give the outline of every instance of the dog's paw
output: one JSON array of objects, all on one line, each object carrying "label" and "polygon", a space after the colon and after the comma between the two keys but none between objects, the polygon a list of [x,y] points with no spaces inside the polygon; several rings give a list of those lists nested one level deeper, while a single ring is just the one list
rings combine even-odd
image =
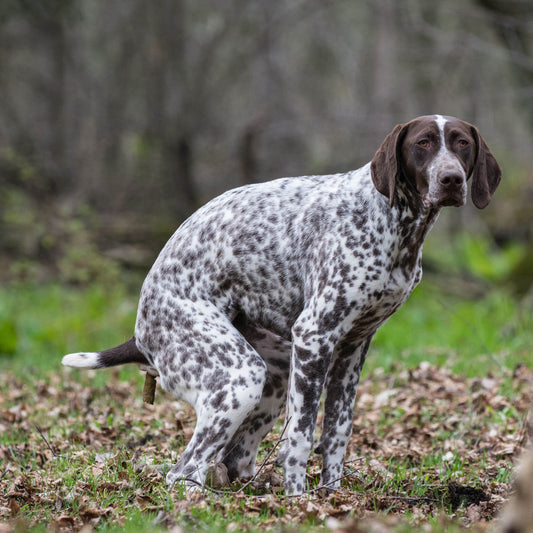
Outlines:
[{"label": "dog's paw", "polygon": [[197,468],[194,469],[190,468],[183,468],[179,462],[169,470],[166,475],[166,482],[170,491],[177,485],[184,487],[185,491],[188,493],[203,491],[205,487],[205,469],[201,471]]}]

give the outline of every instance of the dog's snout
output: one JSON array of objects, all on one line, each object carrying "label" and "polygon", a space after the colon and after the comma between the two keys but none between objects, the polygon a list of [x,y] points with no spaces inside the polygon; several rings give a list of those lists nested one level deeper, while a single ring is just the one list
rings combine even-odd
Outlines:
[{"label": "dog's snout", "polygon": [[464,182],[464,178],[461,174],[455,173],[447,173],[443,174],[439,177],[439,181],[441,185],[447,188],[454,187],[461,187]]},{"label": "dog's snout", "polygon": [[429,185],[429,191],[426,198],[426,204],[441,206],[457,206],[464,205],[466,198],[466,176],[457,168],[452,168],[448,167],[433,175]]}]

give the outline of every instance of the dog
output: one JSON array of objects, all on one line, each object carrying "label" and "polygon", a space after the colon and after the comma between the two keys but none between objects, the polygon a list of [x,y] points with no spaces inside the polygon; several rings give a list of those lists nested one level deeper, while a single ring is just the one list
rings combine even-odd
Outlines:
[{"label": "dog", "polygon": [[166,244],[143,283],[133,338],[120,346],[99,352],[69,354],[62,359],[65,366],[99,368],[126,363],[140,363],[159,376],[163,388],[196,408],[197,422],[193,437],[166,479],[171,487],[179,479],[190,485],[203,485],[209,464],[216,459],[226,465],[230,478],[253,476],[259,445],[286,406],[286,429],[277,462],[285,471],[284,486],[287,495],[301,495],[306,489],[305,475],[308,457],[312,449],[319,402],[324,392],[324,416],[321,436],[315,451],[322,456],[321,485],[333,490],[339,487],[347,444],[351,434],[354,398],[369,344],[376,330],[403,304],[421,278],[422,244],[443,206],[464,206],[467,195],[467,180],[472,176],[471,197],[476,208],[486,208],[501,179],[501,169],[475,126],[453,117],[431,114],[396,126],[379,147],[371,162],[354,171],[334,175],[287,178],[240,187],[211,200],[184,222]]}]

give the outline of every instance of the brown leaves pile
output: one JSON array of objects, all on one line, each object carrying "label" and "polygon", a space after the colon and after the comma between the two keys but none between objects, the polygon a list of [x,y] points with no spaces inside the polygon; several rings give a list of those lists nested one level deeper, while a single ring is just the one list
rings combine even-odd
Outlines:
[{"label": "brown leaves pile", "polygon": [[[152,523],[175,528],[205,514],[219,520],[228,530],[278,528],[285,524],[320,524],[333,531],[391,530],[398,524],[424,524],[430,516],[444,524],[458,523],[483,531],[499,511],[512,489],[506,475],[528,441],[525,416],[533,399],[533,372],[521,365],[509,376],[468,379],[423,363],[418,368],[390,375],[377,372],[361,381],[342,489],[330,495],[317,490],[296,499],[286,499],[281,492],[282,477],[271,458],[245,492],[237,491],[245,480],[226,488],[235,493],[219,496],[207,490],[185,495],[177,491],[168,492],[164,482],[165,466],[174,462],[190,438],[194,427],[194,411],[157,389],[155,406],[142,404],[139,381],[120,381],[117,372],[111,372],[106,386],[93,387],[90,374],[67,372],[37,380],[18,380],[9,375],[0,376],[0,442],[0,533],[12,532],[21,521],[26,526],[43,523],[55,531],[89,531],[103,522],[123,523],[133,510],[141,510]],[[312,454],[308,472],[310,485],[318,481],[320,457]],[[267,436],[263,452],[264,458],[279,438],[279,431]]]}]

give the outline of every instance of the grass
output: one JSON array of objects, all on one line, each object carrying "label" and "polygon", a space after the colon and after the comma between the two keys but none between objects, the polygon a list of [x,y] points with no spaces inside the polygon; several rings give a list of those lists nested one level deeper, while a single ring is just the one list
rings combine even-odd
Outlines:
[{"label": "grass", "polygon": [[8,320],[13,326],[17,340],[16,345],[12,352],[12,364],[25,367],[29,365],[38,368],[50,368],[52,359],[70,351],[91,350],[118,344],[132,335],[136,309],[136,297],[123,286],[106,287],[94,286],[82,289],[64,287],[57,285],[34,286],[25,284],[16,284],[0,288],[0,318],[5,324]]},{"label": "grass", "polygon": [[[405,305],[376,335],[364,370],[354,424],[355,447],[350,453],[364,457],[337,495],[319,501],[313,496],[299,502],[274,496],[190,496],[179,490],[169,494],[164,483],[165,461],[174,460],[187,437],[176,428],[175,409],[184,409],[186,427],[194,423],[192,411],[172,404],[173,399],[159,390],[155,407],[144,406],[140,399],[142,380],[136,368],[99,372],[65,372],[60,363],[62,355],[73,351],[91,351],[116,345],[132,336],[138,292],[124,286],[75,288],[52,285],[16,284],[0,287],[0,352],[0,428],[8,429],[0,433],[0,499],[14,508],[0,507],[0,524],[15,515],[37,531],[65,528],[78,529],[86,523],[100,531],[158,531],[177,525],[188,531],[219,531],[273,527],[276,531],[294,522],[303,532],[335,527],[334,520],[362,520],[357,527],[363,527],[372,509],[389,531],[413,531],[427,523],[433,531],[460,531],[465,505],[457,508],[450,498],[450,482],[496,494],[509,484],[515,455],[502,451],[492,456],[478,443],[496,431],[500,439],[522,431],[526,398],[511,371],[521,362],[530,365],[533,340],[533,319],[508,292],[493,290],[477,301],[449,295],[435,285],[424,281]],[[373,403],[381,392],[400,391],[382,406]],[[312,455],[309,470],[311,483],[315,483],[320,461]],[[496,388],[490,391],[478,382],[491,375]],[[428,373],[419,365],[427,360],[433,365]],[[458,390],[449,399],[441,390]],[[275,439],[265,442],[263,454],[271,447]],[[435,387],[426,392],[427,383]]]}]

